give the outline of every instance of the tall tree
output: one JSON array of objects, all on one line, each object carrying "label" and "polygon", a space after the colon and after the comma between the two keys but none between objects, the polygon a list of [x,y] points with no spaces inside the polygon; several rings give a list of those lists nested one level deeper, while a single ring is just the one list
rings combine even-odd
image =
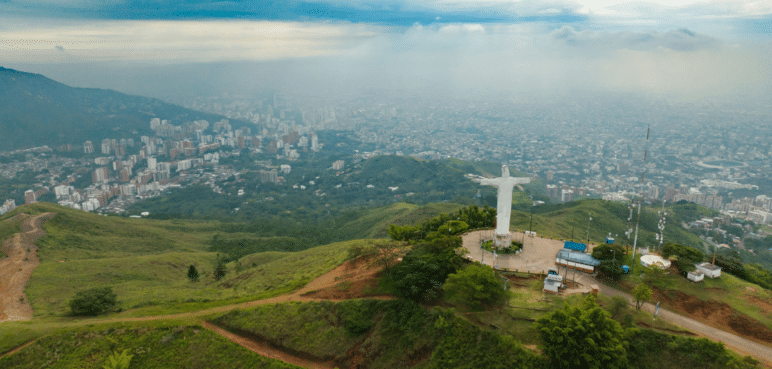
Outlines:
[{"label": "tall tree", "polygon": [[641,283],[634,289],[633,294],[634,300],[636,304],[636,309],[640,310],[641,306],[646,302],[650,301],[652,297],[653,293],[651,289],[643,283]]},{"label": "tall tree", "polygon": [[220,280],[225,276],[227,272],[227,268],[224,261],[222,257],[218,254],[216,259],[214,271],[213,270],[215,280],[219,281]]}]

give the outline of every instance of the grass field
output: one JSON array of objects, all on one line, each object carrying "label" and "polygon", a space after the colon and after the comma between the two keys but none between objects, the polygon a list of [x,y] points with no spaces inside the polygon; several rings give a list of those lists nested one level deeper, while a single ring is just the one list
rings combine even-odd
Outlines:
[{"label": "grass field", "polygon": [[111,355],[118,354],[126,350],[132,355],[130,367],[145,368],[277,368],[299,368],[276,360],[262,357],[198,325],[172,321],[146,323],[116,324],[58,330],[28,346],[13,355],[0,359],[0,368],[41,368],[51,366],[65,368],[103,368]]},{"label": "grass field", "polygon": [[397,203],[385,207],[363,210],[357,218],[345,224],[346,232],[351,234],[355,234],[362,238],[388,238],[387,232],[389,224],[406,225],[413,225],[437,216],[441,213],[450,213],[457,210],[463,206],[450,203],[439,203],[424,205],[420,205],[405,203]]},{"label": "grass field", "polygon": [[[589,200],[556,205],[542,205],[534,208],[532,229],[541,236],[568,240],[572,239],[579,242],[586,242],[587,237],[588,225],[590,242],[597,244],[605,242],[606,236],[610,233],[616,239],[616,243],[624,246],[626,239],[624,234],[628,227],[628,221],[629,211],[626,204],[612,202],[600,200]],[[655,236],[659,219],[657,215],[659,209],[643,207],[642,212],[638,240],[638,247],[656,246]],[[665,228],[665,241],[683,244],[704,250],[702,241],[695,235],[687,231],[679,224],[670,219]],[[529,230],[531,213],[513,210],[511,217],[511,230]],[[588,217],[592,217],[592,221],[588,221]]]},{"label": "grass field", "polygon": [[[236,262],[227,263],[227,276],[216,282],[212,274],[216,254],[203,252],[171,252],[153,255],[56,262],[43,262],[34,272],[27,287],[27,294],[35,310],[35,315],[62,315],[68,312],[67,302],[81,286],[97,287],[112,286],[118,297],[120,306],[123,310],[158,305],[166,307],[159,310],[153,309],[155,314],[180,310],[174,304],[239,300],[263,294],[275,290],[288,292],[287,287],[297,288],[338,265],[344,261],[351,246],[369,242],[363,239],[326,245],[298,252],[272,252],[249,255]],[[201,275],[198,282],[190,282],[186,276],[189,265],[195,265]]]}]

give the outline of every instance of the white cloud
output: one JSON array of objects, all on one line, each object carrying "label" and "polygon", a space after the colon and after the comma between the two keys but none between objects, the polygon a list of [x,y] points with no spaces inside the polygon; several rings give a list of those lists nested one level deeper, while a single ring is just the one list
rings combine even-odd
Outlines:
[{"label": "white cloud", "polygon": [[[226,71],[239,84],[295,89],[355,91],[359,88],[381,88],[443,93],[530,91],[569,92],[604,89],[641,91],[695,96],[706,93],[721,94],[730,91],[761,91],[772,82],[772,66],[763,62],[770,59],[770,53],[753,44],[732,44],[724,40],[688,30],[604,32],[565,27],[555,30],[544,24],[447,24],[417,25],[404,29],[342,23],[312,23],[229,21],[190,22],[186,21],[128,21],[83,23],[72,21],[56,27],[37,26],[23,29],[0,30],[0,60],[21,63],[50,63],[97,61],[109,69],[110,62],[156,64],[201,64],[200,70],[206,70],[210,61],[282,61],[273,64]],[[219,78],[211,84],[223,83]],[[55,50],[60,45],[64,52]]]},{"label": "white cloud", "polygon": [[[282,22],[233,21],[71,21],[59,26],[15,27],[0,33],[0,59],[11,61],[34,62],[125,61],[150,60],[160,62],[202,62],[228,60],[264,60],[331,55],[344,51],[377,35],[378,27],[368,25]],[[56,45],[67,49],[68,53],[52,53]]]}]

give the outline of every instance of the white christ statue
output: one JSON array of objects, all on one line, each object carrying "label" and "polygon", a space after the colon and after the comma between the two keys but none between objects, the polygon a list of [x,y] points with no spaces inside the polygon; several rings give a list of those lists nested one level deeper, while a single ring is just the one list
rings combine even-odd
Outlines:
[{"label": "white christ statue", "polygon": [[502,165],[502,176],[498,178],[488,179],[483,179],[480,183],[483,185],[491,185],[498,188],[497,203],[497,211],[495,237],[495,242],[497,246],[508,247],[511,240],[511,235],[509,229],[514,185],[530,183],[530,178],[526,177],[510,177],[507,165]]}]

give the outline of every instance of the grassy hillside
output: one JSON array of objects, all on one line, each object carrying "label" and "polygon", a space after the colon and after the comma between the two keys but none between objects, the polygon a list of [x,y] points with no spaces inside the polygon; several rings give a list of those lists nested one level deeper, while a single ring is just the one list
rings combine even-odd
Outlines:
[{"label": "grassy hillside", "polygon": [[431,310],[404,300],[383,301],[373,300],[351,300],[342,302],[289,303],[278,305],[267,305],[243,311],[236,311],[214,318],[212,322],[240,334],[266,340],[274,344],[324,360],[333,360],[342,367],[353,367],[357,364],[369,368],[452,368],[471,367],[486,368],[493,367],[526,368],[542,367],[543,359],[507,337],[481,330],[447,310]]},{"label": "grassy hillside", "polygon": [[[624,246],[626,242],[625,232],[628,228],[629,209],[626,204],[600,200],[585,200],[561,204],[547,204],[534,207],[533,224],[533,230],[544,236],[585,242],[587,238],[588,218],[592,217],[589,227],[589,237],[591,243],[603,243],[609,233],[616,239],[616,243]],[[657,227],[659,219],[656,208],[648,208],[644,207],[641,211],[638,240],[639,247],[654,246],[656,242],[655,236],[658,231]],[[704,250],[702,243],[699,237],[687,231],[678,223],[669,218],[665,230],[665,242],[671,242],[678,243]],[[512,211],[511,228],[521,230],[528,230],[530,222],[530,212]],[[634,229],[637,216],[634,213],[632,226]],[[630,244],[634,243],[632,235]]]},{"label": "grassy hillside", "polygon": [[132,354],[130,368],[265,368],[286,369],[299,367],[276,360],[263,357],[248,350],[198,325],[188,325],[177,322],[153,323],[143,324],[114,324],[95,327],[60,330],[48,336],[44,337],[13,355],[0,359],[0,367],[16,369],[53,367],[68,368],[102,368],[109,363],[109,357],[124,350]]},{"label": "grassy hillside", "polygon": [[[65,314],[68,310],[67,303],[79,289],[112,286],[118,295],[120,308],[127,309],[154,306],[159,308],[145,310],[158,312],[165,310],[188,309],[177,305],[208,303],[215,301],[230,301],[295,289],[341,263],[352,245],[369,241],[359,240],[334,243],[296,252],[276,252],[244,256],[227,264],[228,272],[222,281],[215,281],[212,273],[217,253],[209,251],[213,235],[242,240],[261,240],[266,238],[250,232],[221,232],[235,226],[230,223],[182,220],[169,220],[165,221],[102,216],[44,203],[17,208],[14,213],[28,213],[53,212],[58,214],[43,226],[47,234],[38,241],[41,263],[32,274],[26,292],[37,316]],[[373,210],[365,219],[355,219],[357,232],[384,233],[391,217],[418,212],[420,209]],[[201,276],[199,282],[193,283],[186,278],[189,265],[195,265]],[[7,229],[16,227],[13,223],[1,222],[0,230],[9,234]],[[438,210],[429,207],[425,211],[433,216]],[[448,207],[440,204],[437,209]]]},{"label": "grassy hillside", "polygon": [[[350,246],[368,242],[364,240],[356,240],[322,246],[298,252],[273,252],[266,254],[254,254],[227,264],[228,272],[222,280],[216,281],[213,276],[215,254],[203,252],[171,252],[155,255],[79,260],[62,263],[54,262],[42,263],[34,272],[27,287],[27,294],[37,316],[49,314],[59,315],[67,313],[67,302],[81,286],[97,287],[112,286],[119,298],[119,306],[125,309],[159,305],[159,309],[152,309],[145,312],[154,314],[168,311],[189,310],[183,307],[174,307],[173,304],[195,303],[215,301],[232,302],[238,299],[249,299],[272,291],[285,292],[299,287],[343,262]],[[201,276],[199,282],[190,282],[186,276],[189,265],[195,265]]]}]

